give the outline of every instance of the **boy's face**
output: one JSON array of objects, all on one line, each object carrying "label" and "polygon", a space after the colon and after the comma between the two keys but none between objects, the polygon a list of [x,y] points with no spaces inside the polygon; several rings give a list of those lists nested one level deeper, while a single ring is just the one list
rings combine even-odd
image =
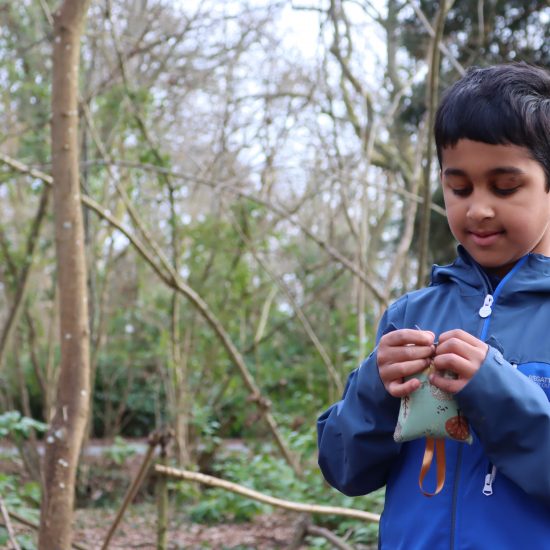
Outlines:
[{"label": "boy's face", "polygon": [[451,231],[455,237],[478,263],[498,276],[504,276],[522,256],[530,252],[550,256],[550,195],[545,188],[545,176],[542,166],[531,158],[527,148],[511,145],[493,145],[461,138],[456,145],[442,150],[442,167],[441,176],[446,210]]}]

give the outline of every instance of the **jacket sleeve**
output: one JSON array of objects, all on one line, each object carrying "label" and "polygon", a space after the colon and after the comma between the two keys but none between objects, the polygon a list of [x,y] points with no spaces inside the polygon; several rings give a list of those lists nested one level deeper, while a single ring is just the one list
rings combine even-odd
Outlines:
[{"label": "jacket sleeve", "polygon": [[[389,470],[395,458],[399,453],[401,445],[394,442],[393,435],[401,402],[387,393],[379,376],[375,349],[369,357],[349,377],[342,400],[335,404],[319,417],[317,425],[318,433],[319,465],[327,482],[346,495],[353,496],[366,494],[385,485]],[[384,314],[378,331],[377,342],[383,334],[400,327],[390,319],[398,314],[399,306]]]},{"label": "jacket sleeve", "polygon": [[486,359],[476,374],[462,390],[454,396],[475,430],[488,457],[501,473],[505,475],[527,493],[550,503],[550,403],[544,391],[535,383],[505,360],[500,352],[490,346]]}]

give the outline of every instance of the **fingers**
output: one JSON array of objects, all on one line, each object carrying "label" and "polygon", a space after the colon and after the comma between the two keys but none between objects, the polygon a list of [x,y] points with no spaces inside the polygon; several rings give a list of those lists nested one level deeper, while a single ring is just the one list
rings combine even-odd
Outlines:
[{"label": "fingers", "polygon": [[[441,336],[435,353],[436,367],[442,364],[441,368],[447,368],[443,366],[450,359],[441,360],[437,361],[437,359],[449,355],[455,355],[468,361],[473,363],[477,363],[479,367],[485,358],[488,348],[487,344],[479,340],[473,336],[463,331],[449,331]],[[459,361],[457,367],[464,363]]]},{"label": "fingers", "polygon": [[387,334],[382,337],[380,341],[377,356],[379,365],[383,364],[398,363],[431,357],[436,349],[433,344],[435,336],[432,332],[407,329],[402,329]]},{"label": "fingers", "polygon": [[425,369],[433,358],[435,372],[430,375],[430,382],[442,390],[454,394],[461,390],[475,374],[485,359],[488,349],[487,344],[461,329],[456,329],[440,334],[437,349],[434,344],[435,336],[432,332],[412,329],[402,329],[388,333],[381,338],[377,355],[378,366],[381,379],[387,391],[395,397],[404,397],[419,388],[420,382],[412,377]]},{"label": "fingers", "polygon": [[463,389],[466,384],[466,380],[462,379],[458,379],[446,378],[440,373],[435,373],[430,376],[430,383],[435,386],[441,390],[451,394],[454,394],[458,392]]},{"label": "fingers", "polygon": [[428,367],[435,350],[434,342],[435,336],[432,332],[410,329],[401,329],[386,334],[381,338],[377,352],[377,361],[380,377],[388,393],[395,397],[402,397],[415,391],[421,384],[417,379],[408,379]]},{"label": "fingers", "polygon": [[474,375],[476,370],[468,360],[453,354],[438,355],[434,359],[435,370],[429,377],[430,383],[442,390],[453,394],[461,390],[469,379]]},{"label": "fingers", "polygon": [[417,359],[417,360],[391,364],[382,366],[380,369],[382,378],[388,381],[398,380],[410,377],[415,375],[428,367],[430,363],[430,359]]},{"label": "fingers", "polygon": [[416,361],[420,359],[429,359],[434,354],[435,348],[432,346],[404,346],[392,348],[393,347],[384,347],[380,346],[377,354],[377,358],[379,366],[391,364],[403,363],[411,361]]},{"label": "fingers", "polygon": [[380,343],[384,342],[386,345],[394,347],[407,345],[428,346],[433,345],[435,338],[434,332],[415,329],[398,329],[400,330],[393,331],[386,334],[382,337]]},{"label": "fingers", "polygon": [[[435,372],[430,377],[430,382],[442,390],[453,394],[463,389],[466,384],[476,373],[485,359],[488,349],[488,345],[463,330],[457,329],[440,334],[439,342],[434,359]],[[447,376],[450,372],[454,376]]]},{"label": "fingers", "polygon": [[477,346],[484,343],[474,336],[461,329],[454,329],[440,334],[438,342],[440,345],[450,340],[456,339],[464,342],[473,346]]},{"label": "fingers", "polygon": [[380,377],[386,389],[392,396],[400,398],[411,393],[420,387],[420,381],[415,378],[410,378],[427,368],[431,360],[426,358],[402,363],[397,363],[381,366],[379,368]]},{"label": "fingers", "polygon": [[415,378],[413,378],[404,382],[400,382],[396,379],[388,384],[387,390],[393,397],[400,398],[404,397],[411,394],[419,388],[421,384],[419,380]]}]

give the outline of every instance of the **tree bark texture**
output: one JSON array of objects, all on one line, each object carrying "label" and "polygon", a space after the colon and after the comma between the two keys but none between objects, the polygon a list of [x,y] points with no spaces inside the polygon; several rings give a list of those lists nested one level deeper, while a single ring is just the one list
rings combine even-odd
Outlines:
[{"label": "tree bark texture", "polygon": [[431,169],[433,154],[433,128],[437,106],[438,89],[440,66],[440,55],[439,44],[443,35],[446,15],[452,4],[453,0],[440,0],[436,21],[436,27],[431,47],[428,89],[427,93],[428,131],[427,149],[424,170],[424,188],[420,235],[417,283],[418,289],[426,284],[426,276],[428,268],[429,236],[432,199],[431,178]]},{"label": "tree bark texture", "polygon": [[88,414],[89,380],[89,324],[83,222],[79,181],[78,110],[78,85],[80,41],[89,0],[64,0],[54,17],[51,139],[57,267],[60,305],[60,372],[54,416],[47,436],[44,464],[44,479],[39,538],[39,550],[67,550],[71,547],[75,481],[78,460]]}]

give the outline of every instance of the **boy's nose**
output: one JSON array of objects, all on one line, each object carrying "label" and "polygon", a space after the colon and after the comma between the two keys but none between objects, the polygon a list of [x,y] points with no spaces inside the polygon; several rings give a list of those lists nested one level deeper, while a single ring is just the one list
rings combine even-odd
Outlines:
[{"label": "boy's nose", "polygon": [[474,200],[469,206],[467,213],[467,217],[472,220],[478,221],[481,220],[494,217],[494,210],[491,205],[488,201],[479,201]]}]

